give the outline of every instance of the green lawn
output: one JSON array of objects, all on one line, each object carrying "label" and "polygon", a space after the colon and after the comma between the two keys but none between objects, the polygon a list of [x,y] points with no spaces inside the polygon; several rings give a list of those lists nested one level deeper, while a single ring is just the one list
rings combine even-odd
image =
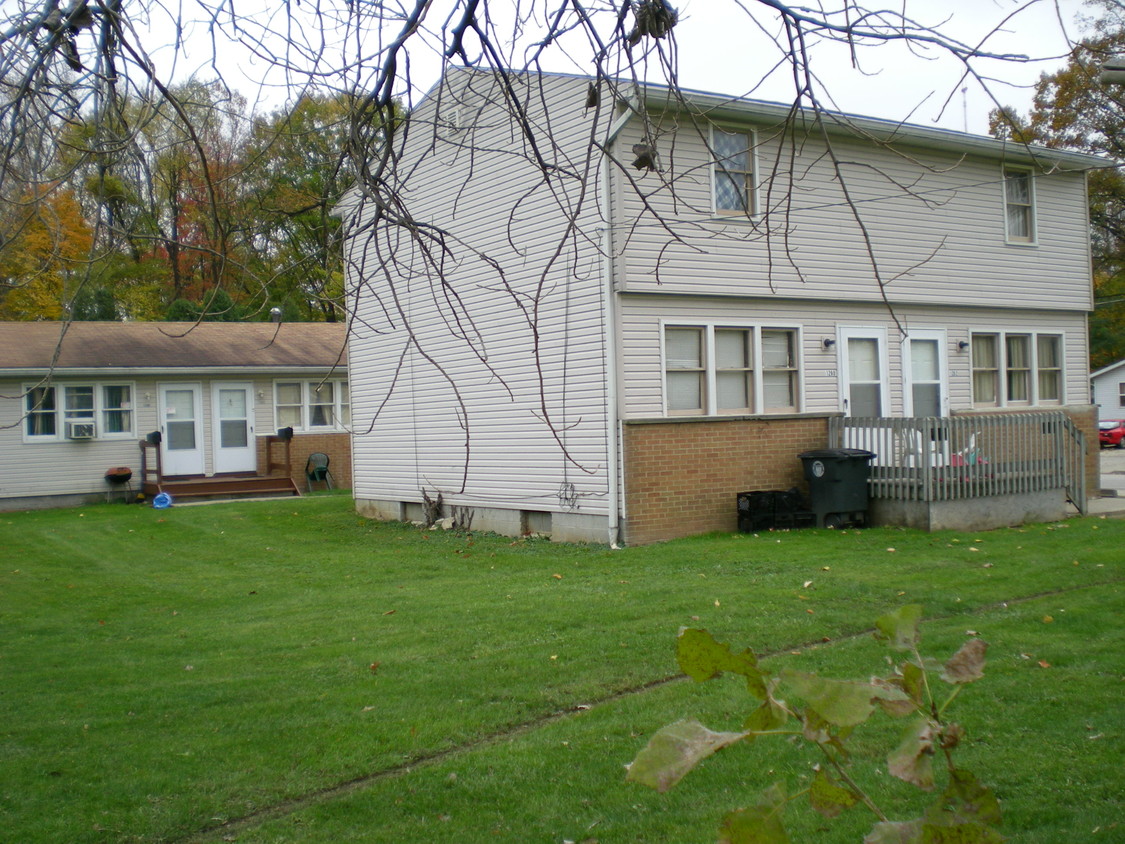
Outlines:
[{"label": "green lawn", "polygon": [[[943,657],[954,652],[971,628],[991,643],[985,679],[965,689],[954,708],[970,734],[962,759],[1002,798],[1006,834],[1017,841],[1123,840],[1123,740],[1125,521],[1093,519],[966,535],[877,529],[711,536],[618,551],[482,535],[462,536],[361,520],[345,495],[164,509],[117,505],[0,515],[0,838],[15,842],[239,841],[244,842],[713,842],[720,817],[780,778],[795,792],[808,780],[815,756],[783,740],[733,747],[663,796],[624,781],[624,768],[657,728],[694,715],[715,729],[737,729],[753,704],[735,679],[702,684],[676,681],[675,636],[680,625],[705,626],[723,641],[771,655],[766,665],[793,664],[856,680],[880,669],[886,651],[866,634],[876,617],[906,602],[925,605],[924,650]],[[881,757],[897,739],[899,724],[877,719],[855,759],[856,774],[888,797],[915,799],[880,771]],[[873,819],[858,808],[830,825],[798,810],[787,815],[794,841],[859,841]]]}]

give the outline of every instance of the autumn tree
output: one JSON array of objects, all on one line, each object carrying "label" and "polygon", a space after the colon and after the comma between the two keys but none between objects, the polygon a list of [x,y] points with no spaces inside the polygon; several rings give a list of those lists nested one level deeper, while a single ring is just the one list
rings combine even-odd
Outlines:
[{"label": "autumn tree", "polygon": [[[483,0],[411,0],[394,6],[337,1],[288,5],[270,14],[252,14],[229,0],[220,0],[206,9],[151,0],[12,0],[0,26],[0,200],[64,178],[95,207],[86,209],[94,236],[93,256],[127,255],[136,265],[153,258],[167,263],[167,301],[199,299],[216,287],[256,312],[277,301],[310,316],[337,317],[338,273],[332,258],[338,225],[326,214],[335,195],[348,182],[381,206],[380,222],[400,227],[405,237],[456,239],[456,232],[434,233],[413,216],[406,193],[388,185],[406,129],[386,132],[446,65],[467,65],[505,73],[553,66],[579,70],[607,83],[623,102],[634,82],[659,82],[678,92],[678,31],[684,26],[745,24],[763,33],[765,48],[736,56],[731,87],[751,95],[768,75],[791,79],[793,105],[817,113],[834,103],[827,82],[817,76],[815,55],[842,47],[862,71],[877,48],[897,44],[927,59],[945,55],[961,66],[964,79],[989,88],[996,62],[1026,61],[1028,57],[992,49],[992,36],[1036,4],[1022,1],[996,20],[993,29],[964,40],[947,31],[945,15],[922,4],[885,9],[845,0],[809,8],[768,0],[718,2],[684,20],[667,0],[607,0],[512,4]],[[235,66],[262,84],[248,103],[270,102],[273,113],[253,128],[253,160],[239,158],[250,109],[236,94]],[[551,146],[550,127],[528,125],[513,88],[504,95],[511,119],[530,151]],[[120,276],[127,268],[115,260],[112,269]],[[264,216],[247,213],[254,204]]]},{"label": "autumn tree", "polygon": [[44,196],[28,195],[22,202],[9,206],[5,215],[5,248],[0,251],[0,319],[19,320],[54,320],[64,316],[64,306],[80,287],[87,273],[93,239],[78,202],[69,190],[56,187]]},{"label": "autumn tree", "polygon": [[340,154],[348,142],[350,98],[342,95],[332,96],[305,94],[290,108],[278,109],[256,121],[248,153],[247,173],[252,216],[257,220],[261,268],[271,276],[269,302],[283,308],[287,318],[319,318],[334,322],[342,316],[343,272],[340,244],[341,220],[332,212],[350,182],[350,171],[343,169]]},{"label": "autumn tree", "polygon": [[1063,68],[1039,78],[1031,110],[1026,116],[1009,107],[995,109],[991,116],[992,132],[1024,142],[1088,152],[1106,157],[1107,167],[1091,171],[1088,178],[1095,296],[1095,311],[1090,320],[1091,368],[1096,369],[1125,357],[1125,172],[1125,85],[1104,84],[1098,79],[1106,60],[1125,54],[1125,7],[1117,0],[1093,0],[1098,16],[1089,22],[1090,35],[1075,46]]}]

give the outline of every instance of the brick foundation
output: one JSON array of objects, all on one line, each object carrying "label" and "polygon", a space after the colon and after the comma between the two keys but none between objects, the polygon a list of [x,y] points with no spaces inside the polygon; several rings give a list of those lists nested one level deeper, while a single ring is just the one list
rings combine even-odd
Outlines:
[{"label": "brick foundation", "polygon": [[[334,483],[334,488],[350,489],[352,485],[351,466],[351,441],[349,433],[304,433],[296,432],[291,442],[291,476],[302,493],[307,489],[304,469],[309,455],[315,452],[325,452],[329,457],[329,467]],[[265,437],[257,437],[257,458],[260,473],[265,474],[267,467],[266,456]],[[275,445],[274,461],[281,460],[281,454]],[[323,485],[317,485],[317,489],[322,489]]]},{"label": "brick foundation", "polygon": [[737,529],[736,495],[743,491],[797,487],[807,492],[802,463],[796,456],[802,452],[827,446],[827,416],[800,416],[720,420],[683,419],[625,423],[623,437],[626,512],[625,539],[631,546],[713,531],[733,531]]}]

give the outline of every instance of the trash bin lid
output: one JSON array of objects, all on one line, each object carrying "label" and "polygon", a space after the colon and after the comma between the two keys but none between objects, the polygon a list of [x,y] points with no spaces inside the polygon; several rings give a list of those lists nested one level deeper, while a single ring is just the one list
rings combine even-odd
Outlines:
[{"label": "trash bin lid", "polygon": [[863,449],[851,448],[838,448],[836,449],[822,449],[803,452],[797,456],[803,460],[835,460],[839,461],[864,459],[868,460],[878,456],[874,453]]}]

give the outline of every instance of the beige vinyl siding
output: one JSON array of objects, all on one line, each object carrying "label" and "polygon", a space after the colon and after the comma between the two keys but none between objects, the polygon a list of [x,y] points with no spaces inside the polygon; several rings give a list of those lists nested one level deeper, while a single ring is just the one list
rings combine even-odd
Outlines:
[{"label": "beige vinyl siding", "polygon": [[[454,96],[433,96],[418,109],[403,167],[410,180],[405,196],[414,217],[455,230],[459,239],[444,256],[445,288],[431,276],[417,245],[393,232],[365,236],[362,221],[351,223],[348,257],[349,284],[364,284],[349,345],[352,387],[354,491],[357,498],[419,501],[423,489],[461,506],[510,506],[536,510],[567,510],[559,496],[577,495],[579,513],[604,514],[607,500],[606,397],[602,311],[601,259],[595,245],[565,231],[565,213],[583,200],[582,233],[597,231],[597,158],[586,156],[586,138],[595,113],[584,108],[586,80],[550,77],[526,99],[533,123],[544,126],[543,104],[551,111],[554,134],[564,145],[540,150],[547,161],[589,178],[590,189],[583,197],[581,179],[561,180],[550,191],[535,166],[526,159],[527,143],[508,119],[487,109],[471,132],[476,153],[466,149],[468,130],[432,132],[449,124],[437,110],[454,108],[457,99],[484,103],[498,96],[489,77],[467,72],[453,76]],[[394,258],[390,281],[379,272],[380,258]],[[417,347],[409,349],[405,323],[409,322]],[[468,80],[474,89],[466,94],[458,89]]]},{"label": "beige vinyl siding", "polygon": [[[58,377],[58,383],[128,383],[134,386],[134,436],[120,439],[97,438],[89,441],[26,442],[23,435],[23,403],[20,395],[24,385],[36,382],[35,378],[5,380],[0,385],[0,454],[7,455],[9,466],[17,463],[25,469],[0,473],[0,498],[103,493],[106,489],[104,474],[110,467],[127,466],[134,471],[134,488],[139,490],[141,469],[139,440],[159,428],[159,384],[198,383],[202,390],[202,434],[206,474],[214,473],[212,405],[212,384],[217,383],[252,383],[254,436],[259,437],[274,433],[273,404],[273,384],[275,380],[317,380],[325,374],[280,372],[275,376],[229,374],[215,377],[133,376],[108,372],[95,378]],[[292,453],[293,463],[303,466],[308,455],[295,446]]]},{"label": "beige vinyl siding", "polygon": [[[833,147],[855,211],[848,204],[821,139],[802,139],[795,162],[773,127],[758,127],[759,200],[763,213],[752,222],[711,216],[711,180],[704,141],[687,125],[678,132],[661,138],[663,173],[640,176],[642,188],[655,190],[658,179],[668,184],[649,200],[675,225],[678,241],[646,214],[630,191],[622,190],[623,206],[615,225],[621,239],[628,233],[627,257],[618,264],[618,286],[631,291],[657,290],[735,295],[776,295],[807,299],[881,300],[881,292],[857,213],[866,228],[887,297],[897,303],[967,304],[1000,308],[1019,307],[1029,301],[1045,308],[1087,310],[1091,299],[1084,174],[1062,173],[1035,176],[1037,244],[1007,244],[1002,161],[910,150],[900,156],[869,143],[836,137]],[[625,150],[640,137],[631,125],[618,142],[618,150]]]},{"label": "beige vinyl siding", "polygon": [[[626,375],[623,387],[624,419],[664,417],[661,325],[697,321],[730,326],[799,327],[801,331],[803,412],[839,412],[839,345],[825,350],[823,339],[836,339],[838,326],[880,327],[886,330],[891,416],[904,414],[902,337],[886,306],[835,302],[830,306],[775,297],[756,299],[710,298],[679,296],[622,295],[619,306],[621,354]],[[904,329],[944,329],[950,409],[955,412],[972,408],[970,352],[958,350],[958,341],[968,341],[973,331],[1001,331],[1055,333],[1064,335],[1063,362],[1064,404],[1087,404],[1088,396],[1085,361],[1087,346],[1084,315],[1035,311],[996,311],[966,308],[929,308],[902,305],[893,312]]]}]

